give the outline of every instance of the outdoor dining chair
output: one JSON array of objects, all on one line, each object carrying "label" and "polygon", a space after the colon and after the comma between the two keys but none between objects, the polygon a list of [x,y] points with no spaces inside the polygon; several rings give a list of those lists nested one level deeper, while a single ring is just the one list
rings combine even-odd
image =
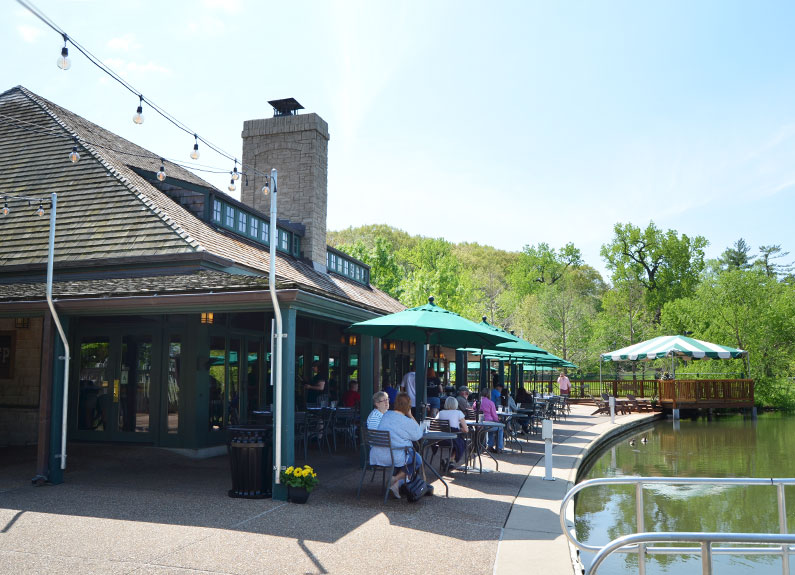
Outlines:
[{"label": "outdoor dining chair", "polygon": [[[432,447],[432,456],[435,456],[438,449],[440,452],[440,469],[444,474],[448,471],[452,455],[453,447],[452,442],[446,439],[446,442],[438,443]],[[431,419],[429,429],[430,431],[451,432],[449,421],[437,419]],[[448,455],[447,460],[442,456],[446,448]],[[446,460],[446,464],[443,470],[442,465]],[[426,454],[422,454],[423,459]]]},{"label": "outdoor dining chair", "polygon": [[333,436],[334,450],[337,451],[337,435],[341,435],[346,445],[350,443],[355,450],[358,444],[357,437],[358,436],[357,429],[355,412],[353,408],[337,408],[334,420],[333,431]]},{"label": "outdoor dining chair", "polygon": [[[357,498],[360,497],[363,481],[368,469],[372,469],[373,473],[371,477],[371,483],[377,470],[382,470],[382,485],[384,489],[384,503],[386,503],[389,495],[390,487],[389,482],[393,476],[395,467],[394,458],[394,454],[391,448],[391,441],[389,431],[383,430],[368,430],[366,426],[362,426],[363,445],[365,449],[364,463],[359,485],[357,492]],[[386,447],[390,455],[390,465],[379,465],[370,463],[370,452],[373,447]]]}]

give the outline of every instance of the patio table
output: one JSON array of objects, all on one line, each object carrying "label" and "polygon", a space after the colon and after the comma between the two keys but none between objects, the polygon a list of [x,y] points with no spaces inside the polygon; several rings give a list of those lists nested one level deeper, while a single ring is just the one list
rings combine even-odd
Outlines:
[{"label": "patio table", "polygon": [[437,431],[427,431],[418,442],[419,446],[418,450],[421,455],[423,462],[423,479],[427,481],[425,471],[426,466],[444,485],[446,490],[445,497],[449,497],[449,486],[441,475],[430,464],[429,460],[425,455],[425,451],[434,445],[446,440],[452,440],[457,437],[457,433]]},{"label": "patio table", "polygon": [[[477,469],[481,474],[491,472],[491,470],[484,470],[482,466],[482,456],[484,452],[489,457],[495,462],[496,471],[499,471],[499,463],[488,450],[486,438],[488,432],[504,427],[503,423],[487,421],[479,422],[466,420],[466,424],[471,429],[470,433],[471,437],[468,448],[469,452],[467,459],[467,466],[464,468],[465,472]],[[471,458],[473,464],[475,456],[478,460],[478,469],[468,463]]]}]

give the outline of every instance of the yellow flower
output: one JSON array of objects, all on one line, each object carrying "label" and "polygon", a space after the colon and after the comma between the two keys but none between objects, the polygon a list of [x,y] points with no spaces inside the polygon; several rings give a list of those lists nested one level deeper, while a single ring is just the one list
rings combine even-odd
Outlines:
[{"label": "yellow flower", "polygon": [[317,474],[316,473],[312,473],[312,477],[315,478],[317,477]]},{"label": "yellow flower", "polygon": [[309,470],[311,473],[312,469],[309,465],[305,465],[304,468],[305,470]]},{"label": "yellow flower", "polygon": [[285,470],[285,473],[288,475],[292,473],[294,468],[293,467],[292,465]]},{"label": "yellow flower", "polygon": [[295,477],[300,477],[302,476],[302,472],[300,468],[296,468],[293,473]]}]

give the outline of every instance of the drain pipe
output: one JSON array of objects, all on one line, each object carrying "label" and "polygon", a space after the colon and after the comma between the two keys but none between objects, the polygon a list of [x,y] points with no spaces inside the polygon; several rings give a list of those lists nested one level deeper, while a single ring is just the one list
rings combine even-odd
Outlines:
[{"label": "drain pipe", "polygon": [[46,299],[65,351],[64,358],[64,372],[62,418],[60,466],[63,471],[66,467],[66,454],[68,402],[69,376],[70,348],[58,315],[53,304],[52,295],[54,251],[54,245],[56,222],[57,193],[51,193],[51,207],[46,287]]},{"label": "drain pipe", "polygon": [[[271,169],[270,182],[271,204],[270,213],[269,248],[269,289],[273,307],[276,327],[274,336],[275,346],[272,341],[272,366],[275,353],[275,365],[272,369],[272,376],[274,383],[275,396],[274,401],[274,469],[275,483],[280,485],[282,418],[282,346],[283,332],[282,317],[276,291],[276,273],[275,269],[277,233],[277,169]],[[268,194],[268,185],[263,188],[263,194]]]}]

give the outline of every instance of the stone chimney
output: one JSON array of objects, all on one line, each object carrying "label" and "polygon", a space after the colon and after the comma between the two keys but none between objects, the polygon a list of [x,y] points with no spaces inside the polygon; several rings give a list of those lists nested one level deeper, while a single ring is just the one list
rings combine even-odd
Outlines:
[{"label": "stone chimney", "polygon": [[[311,260],[316,270],[326,272],[326,246],[328,144],[329,136],[327,123],[315,113],[296,115],[301,106],[294,98],[269,102],[274,108],[274,117],[246,121],[242,130],[243,146],[243,166],[255,167],[258,171],[269,174],[272,167],[278,170],[278,218],[305,225],[306,233],[301,242],[302,257]],[[260,192],[266,181],[263,176],[249,172],[247,186],[244,177],[240,201],[266,214],[270,214],[270,195],[266,196]]]}]

